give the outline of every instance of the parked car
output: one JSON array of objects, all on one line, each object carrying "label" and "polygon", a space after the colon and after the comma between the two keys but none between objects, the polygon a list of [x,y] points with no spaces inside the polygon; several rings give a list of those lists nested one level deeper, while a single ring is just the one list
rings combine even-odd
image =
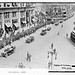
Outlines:
[{"label": "parked car", "polygon": [[66,21],[66,19],[63,20]]},{"label": "parked car", "polygon": [[34,41],[34,37],[32,36],[30,36],[26,41],[26,43],[30,43]]},{"label": "parked car", "polygon": [[11,46],[11,47],[4,50],[5,51],[1,53],[1,57],[5,57],[5,59],[8,55],[9,56],[15,52],[15,48],[17,48],[15,46]]},{"label": "parked car", "polygon": [[75,24],[75,22],[72,23]]},{"label": "parked car", "polygon": [[47,31],[50,31],[51,29],[51,27],[49,27],[48,26]]},{"label": "parked car", "polygon": [[0,43],[0,49],[4,48],[4,44],[2,43]]},{"label": "parked car", "polygon": [[41,30],[43,31],[39,34],[43,36],[44,34],[45,36],[47,32],[46,31],[46,30]]},{"label": "parked car", "polygon": [[53,24],[56,22],[52,21],[49,23]]},{"label": "parked car", "polygon": [[60,22],[61,23],[63,23],[62,19]]},{"label": "parked car", "polygon": [[60,23],[55,23],[55,26],[58,26],[59,24]]}]

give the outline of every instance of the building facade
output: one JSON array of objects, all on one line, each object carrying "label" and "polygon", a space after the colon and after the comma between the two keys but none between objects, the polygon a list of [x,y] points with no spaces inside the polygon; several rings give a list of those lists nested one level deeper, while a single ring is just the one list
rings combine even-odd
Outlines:
[{"label": "building facade", "polygon": [[11,3],[4,2],[6,3],[0,3],[0,28],[3,28],[4,32],[3,36],[2,37],[4,36],[6,32],[5,31],[5,25],[7,27],[11,27],[12,28],[14,24],[16,28],[17,27],[18,27],[17,32],[20,28],[21,30],[24,26],[24,29],[26,26],[26,28],[31,26],[29,26],[30,24],[28,23],[31,23],[31,15],[34,13],[32,13],[34,9],[34,6],[30,3],[19,2],[21,3],[13,2],[9,2]]}]

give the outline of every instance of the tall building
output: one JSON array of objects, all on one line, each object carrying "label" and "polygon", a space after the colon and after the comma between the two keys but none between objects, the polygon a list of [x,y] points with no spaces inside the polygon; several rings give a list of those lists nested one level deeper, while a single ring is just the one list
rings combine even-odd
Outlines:
[{"label": "tall building", "polygon": [[5,35],[6,31],[5,30],[5,26],[9,28],[11,27],[12,29],[13,25],[19,29],[15,30],[18,31],[18,30],[24,28],[22,27],[26,28],[24,27],[29,27],[30,24],[28,23],[31,23],[31,16],[34,9],[34,8],[33,4],[29,3],[19,2],[11,2],[7,3],[9,2],[3,2],[5,3],[0,3],[0,28],[3,28],[4,32],[3,36],[2,37]]}]

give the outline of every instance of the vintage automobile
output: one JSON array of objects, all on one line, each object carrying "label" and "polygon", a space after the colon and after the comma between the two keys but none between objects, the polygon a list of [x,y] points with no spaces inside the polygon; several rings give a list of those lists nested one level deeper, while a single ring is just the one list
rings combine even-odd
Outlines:
[{"label": "vintage automobile", "polygon": [[51,29],[51,27],[49,27],[48,26],[47,31],[50,31]]},{"label": "vintage automobile", "polygon": [[55,23],[55,26],[58,26],[59,24],[60,23]]},{"label": "vintage automobile", "polygon": [[72,23],[75,24],[75,22]]},{"label": "vintage automobile", "polygon": [[43,31],[39,34],[43,36],[47,33],[46,30],[41,30]]},{"label": "vintage automobile", "polygon": [[63,23],[62,19],[60,22],[61,23]]},{"label": "vintage automobile", "polygon": [[22,30],[22,32],[20,34],[20,38],[24,37],[25,35],[24,34],[24,30]]},{"label": "vintage automobile", "polygon": [[4,48],[4,44],[2,43],[0,43],[0,49]]},{"label": "vintage automobile", "polygon": [[25,30],[25,35],[28,36],[29,34],[29,29]]},{"label": "vintage automobile", "polygon": [[27,38],[26,43],[30,43],[34,41],[34,37],[33,36],[29,36],[31,37]]},{"label": "vintage automobile", "polygon": [[66,19],[63,20],[66,21]]},{"label": "vintage automobile", "polygon": [[15,52],[15,48],[17,47],[14,46],[12,46],[8,48],[4,50],[5,51],[1,53],[1,57],[3,57],[7,58],[7,56],[9,56]]},{"label": "vintage automobile", "polygon": [[21,34],[22,33],[18,32],[17,33],[15,36],[15,41],[18,40],[20,40],[20,36]]},{"label": "vintage automobile", "polygon": [[53,20],[49,23],[54,24],[55,22],[55,20]]}]

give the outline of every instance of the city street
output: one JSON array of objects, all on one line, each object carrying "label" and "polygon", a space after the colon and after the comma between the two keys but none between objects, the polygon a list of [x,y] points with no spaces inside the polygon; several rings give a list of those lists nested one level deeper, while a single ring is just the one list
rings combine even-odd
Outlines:
[{"label": "city street", "polygon": [[[53,64],[67,64],[71,65],[75,63],[75,59],[74,61],[75,55],[75,51],[74,47],[66,38],[66,33],[68,33],[70,37],[70,32],[72,31],[74,26],[73,23],[75,18],[75,14],[73,17],[66,21],[63,21],[63,23],[59,23],[59,25],[57,26],[53,25],[55,24],[51,25],[53,24],[47,25],[51,27],[51,30],[46,32],[48,33],[47,34],[43,36],[40,35],[40,34],[43,28],[44,29],[46,28],[44,27],[39,29],[34,33],[30,35],[30,36],[34,36],[34,38],[35,38],[33,42],[29,44],[27,43],[25,43],[25,41],[29,36],[26,36],[25,38],[21,38],[20,41],[16,41],[11,44],[14,46],[16,46],[16,50],[14,54],[11,55],[6,58],[0,57],[0,68],[6,67],[7,68],[16,68],[16,65],[17,67],[19,63],[24,63],[22,64],[26,67],[24,68],[43,68],[48,69],[48,60],[50,59],[47,59],[47,51],[51,50],[50,49],[51,42],[52,43],[54,44],[53,49],[54,47],[57,51],[57,60],[53,60]],[[28,51],[31,55],[31,60],[30,62],[26,61],[26,55]],[[53,67],[54,70],[58,68],[57,67]],[[63,28],[61,28],[61,25],[63,25]],[[59,35],[57,35],[58,33],[59,31]]]}]

